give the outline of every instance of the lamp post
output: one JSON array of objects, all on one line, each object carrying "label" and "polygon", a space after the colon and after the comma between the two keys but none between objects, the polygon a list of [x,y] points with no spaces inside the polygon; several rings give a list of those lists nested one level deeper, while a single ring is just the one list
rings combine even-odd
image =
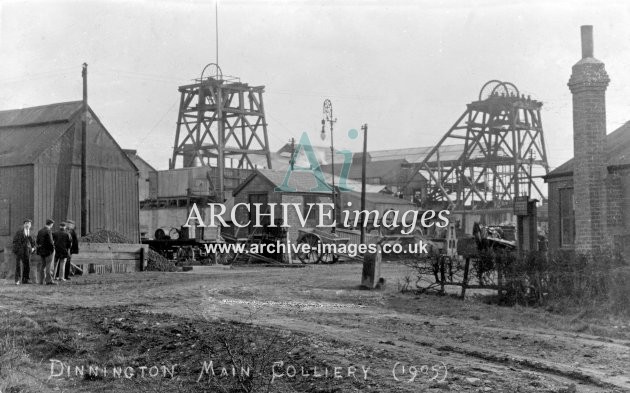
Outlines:
[{"label": "lamp post", "polygon": [[[334,149],[333,126],[337,119],[333,117],[333,113],[332,104],[330,100],[326,99],[323,104],[323,117],[321,122],[322,126],[321,136],[322,140],[325,140],[326,136],[325,126],[328,121],[330,131],[331,141],[331,164],[332,182],[333,222],[337,221],[336,220],[336,204],[335,181],[334,177],[335,175],[334,158],[335,154]],[[335,226],[332,226],[332,233],[335,233]]]}]

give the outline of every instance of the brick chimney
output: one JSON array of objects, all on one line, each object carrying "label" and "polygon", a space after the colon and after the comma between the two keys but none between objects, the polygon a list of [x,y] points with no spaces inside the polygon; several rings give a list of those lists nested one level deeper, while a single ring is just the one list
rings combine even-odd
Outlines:
[{"label": "brick chimney", "polygon": [[593,57],[593,26],[581,26],[582,58],[572,68],[572,73],[568,85],[573,96],[574,163],[573,173],[575,212],[575,249],[580,252],[596,251],[606,240],[606,191],[605,187],[606,169],[605,148],[606,127],[605,92],[610,80],[603,63]]}]

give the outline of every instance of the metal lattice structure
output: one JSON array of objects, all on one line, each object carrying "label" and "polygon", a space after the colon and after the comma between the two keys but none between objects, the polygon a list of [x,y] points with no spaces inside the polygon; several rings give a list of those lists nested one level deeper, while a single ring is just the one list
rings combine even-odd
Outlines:
[{"label": "metal lattice structure", "polygon": [[542,103],[520,94],[518,88],[512,83],[493,80],[486,83],[480,91],[478,100],[468,104],[464,112],[444,136],[416,166],[428,181],[428,201],[448,203],[449,207],[457,209],[511,207],[515,196],[527,195],[540,200],[544,199],[541,177],[549,171],[540,111]]},{"label": "metal lattice structure", "polygon": [[[224,178],[225,168],[255,169],[251,155],[265,156],[267,168],[271,168],[271,161],[263,99],[264,86],[250,86],[234,77],[225,77],[217,64],[210,64],[205,67],[196,83],[178,87],[181,95],[173,154],[169,164],[170,170],[178,167],[209,166],[218,168],[217,195],[224,196]],[[204,78],[206,71],[211,75]]]}]

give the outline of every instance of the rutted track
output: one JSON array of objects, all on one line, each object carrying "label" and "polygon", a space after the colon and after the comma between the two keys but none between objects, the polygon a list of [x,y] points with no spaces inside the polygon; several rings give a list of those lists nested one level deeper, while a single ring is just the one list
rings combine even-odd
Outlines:
[{"label": "rutted track", "polygon": [[[315,352],[330,364],[370,364],[379,380],[387,381],[388,391],[432,391],[447,391],[560,392],[575,383],[578,392],[615,392],[630,391],[630,336],[606,324],[595,326],[597,334],[578,333],[592,331],[575,325],[571,318],[547,313],[541,310],[504,308],[468,301],[429,296],[414,297],[398,293],[395,283],[408,272],[399,264],[390,263],[383,265],[383,273],[389,284],[383,291],[360,291],[357,287],[361,266],[356,264],[317,266],[300,269],[275,269],[260,267],[226,269],[196,268],[192,273],[144,273],[82,277],[54,288],[37,286],[16,287],[9,285],[1,287],[4,307],[14,309],[45,307],[54,305],[99,307],[129,304],[140,310],[162,312],[193,317],[232,319],[304,333],[313,339]],[[450,374],[444,384],[407,385],[393,379],[391,369],[397,362],[429,364],[446,363]]]},{"label": "rutted track", "polygon": [[[328,308],[325,304],[312,310],[318,314],[295,316],[298,311],[294,311],[293,316],[281,316],[284,312],[270,305],[258,306],[256,310],[248,309],[245,303],[240,303],[245,307],[241,310],[236,310],[233,316],[242,315],[246,308],[253,317],[254,323],[288,329],[317,336],[323,341],[333,341],[343,342],[349,346],[369,346],[390,352],[389,359],[391,365],[397,358],[404,359],[422,358],[434,363],[443,362],[457,369],[463,367],[469,369],[487,369],[498,375],[502,373],[513,375],[514,382],[519,380],[516,374],[526,373],[533,374],[542,379],[563,385],[579,384],[582,392],[601,392],[624,391],[629,389],[630,376],[610,376],[594,367],[577,367],[571,363],[547,361],[543,359],[509,353],[507,347],[500,351],[488,346],[470,345],[455,342],[448,338],[441,340],[431,339],[432,334],[422,327],[431,326],[427,318],[410,315],[393,314],[382,309],[380,314],[376,309],[365,310],[345,315],[349,318],[360,316],[369,316],[367,323],[361,324],[363,328],[344,328],[344,322],[335,325],[334,320],[343,321],[344,319],[334,307]],[[523,334],[534,340],[548,339],[573,340],[557,334],[553,336],[548,333],[539,334],[528,331],[510,330],[511,334]],[[397,324],[401,328],[397,331],[385,328],[378,321],[395,319],[413,322],[417,329],[405,329],[403,324]],[[217,309],[218,299],[208,296],[207,303],[214,313]],[[504,332],[504,329],[477,326],[476,331]],[[606,349],[627,350],[625,344],[608,344]],[[335,318],[325,318],[322,313],[335,313]],[[575,351],[579,348],[565,348],[567,352]],[[493,381],[491,376],[486,378],[491,386]],[[375,339],[379,337],[388,338],[384,341]],[[433,353],[427,353],[427,349],[433,349]],[[421,341],[414,337],[424,337]],[[474,335],[473,331],[467,333]]]}]

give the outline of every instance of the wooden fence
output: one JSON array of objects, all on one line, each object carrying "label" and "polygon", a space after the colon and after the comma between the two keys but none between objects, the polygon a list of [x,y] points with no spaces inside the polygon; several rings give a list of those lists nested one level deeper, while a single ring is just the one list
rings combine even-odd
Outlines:
[{"label": "wooden fence", "polygon": [[148,245],[134,244],[118,244],[96,243],[80,243],[80,253],[72,256],[72,263],[83,268],[84,273],[94,273],[98,274],[109,273],[122,273],[138,271],[143,271],[146,267],[146,258],[148,251]]}]

